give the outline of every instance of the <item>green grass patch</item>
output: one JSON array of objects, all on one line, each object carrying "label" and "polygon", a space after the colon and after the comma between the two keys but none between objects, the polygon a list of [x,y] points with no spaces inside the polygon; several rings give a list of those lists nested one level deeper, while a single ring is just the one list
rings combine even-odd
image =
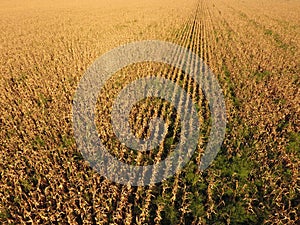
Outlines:
[{"label": "green grass patch", "polygon": [[253,76],[255,77],[258,82],[262,81],[270,76],[271,72],[270,74],[270,71],[265,70],[263,71],[256,71]]},{"label": "green grass patch", "polygon": [[300,157],[300,133],[292,132],[294,133],[291,133],[289,138],[289,142],[287,146],[287,151],[290,153],[294,153]]},{"label": "green grass patch", "polygon": [[32,144],[34,149],[39,149],[40,147],[44,147],[45,146],[45,142],[42,138],[41,136],[36,136],[35,139],[34,139]]},{"label": "green grass patch", "polygon": [[285,43],[282,40],[279,34],[275,32],[270,29],[265,29],[264,34],[268,36],[272,37],[278,46],[279,47],[286,50],[286,48],[287,50],[289,46]]}]

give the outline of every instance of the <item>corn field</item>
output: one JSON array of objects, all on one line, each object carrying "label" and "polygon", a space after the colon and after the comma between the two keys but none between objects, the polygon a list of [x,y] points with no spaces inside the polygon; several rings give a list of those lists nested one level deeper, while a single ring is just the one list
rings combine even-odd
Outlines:
[{"label": "corn field", "polygon": [[[49,2],[12,0],[0,2],[0,70],[1,74],[0,81],[0,224],[7,224],[198,224],[283,224],[292,225],[300,223],[300,78],[300,2],[296,0],[285,1],[281,0],[168,0],[164,1],[152,0],[112,0],[62,1],[54,0]],[[136,80],[152,76],[168,80],[180,87],[190,96],[196,106],[200,125],[196,149],[188,163],[172,176],[158,183],[142,186],[118,184],[96,172],[84,158],[76,143],[72,122],[72,106],[76,89],[84,73],[97,58],[114,48],[128,43],[145,40],[159,40],[179,45],[199,56],[215,75],[223,92],[226,108],[226,133],[219,152],[208,168],[201,172],[199,167],[212,127],[210,119],[211,113],[207,97],[194,79],[178,68],[163,63],[143,62],[127,65],[108,79],[97,98],[95,123],[99,137],[110,154],[123,163],[140,166],[158,163],[174,152],[180,140],[181,124],[182,120],[171,103],[158,97],[150,97],[136,103],[130,111],[129,122],[132,132],[139,138],[148,138],[151,134],[149,124],[152,118],[161,117],[168,128],[164,140],[158,147],[146,152],[136,151],[121,143],[115,135],[110,116],[115,100],[123,88]],[[177,52],[175,58],[182,57],[181,52]]]}]

